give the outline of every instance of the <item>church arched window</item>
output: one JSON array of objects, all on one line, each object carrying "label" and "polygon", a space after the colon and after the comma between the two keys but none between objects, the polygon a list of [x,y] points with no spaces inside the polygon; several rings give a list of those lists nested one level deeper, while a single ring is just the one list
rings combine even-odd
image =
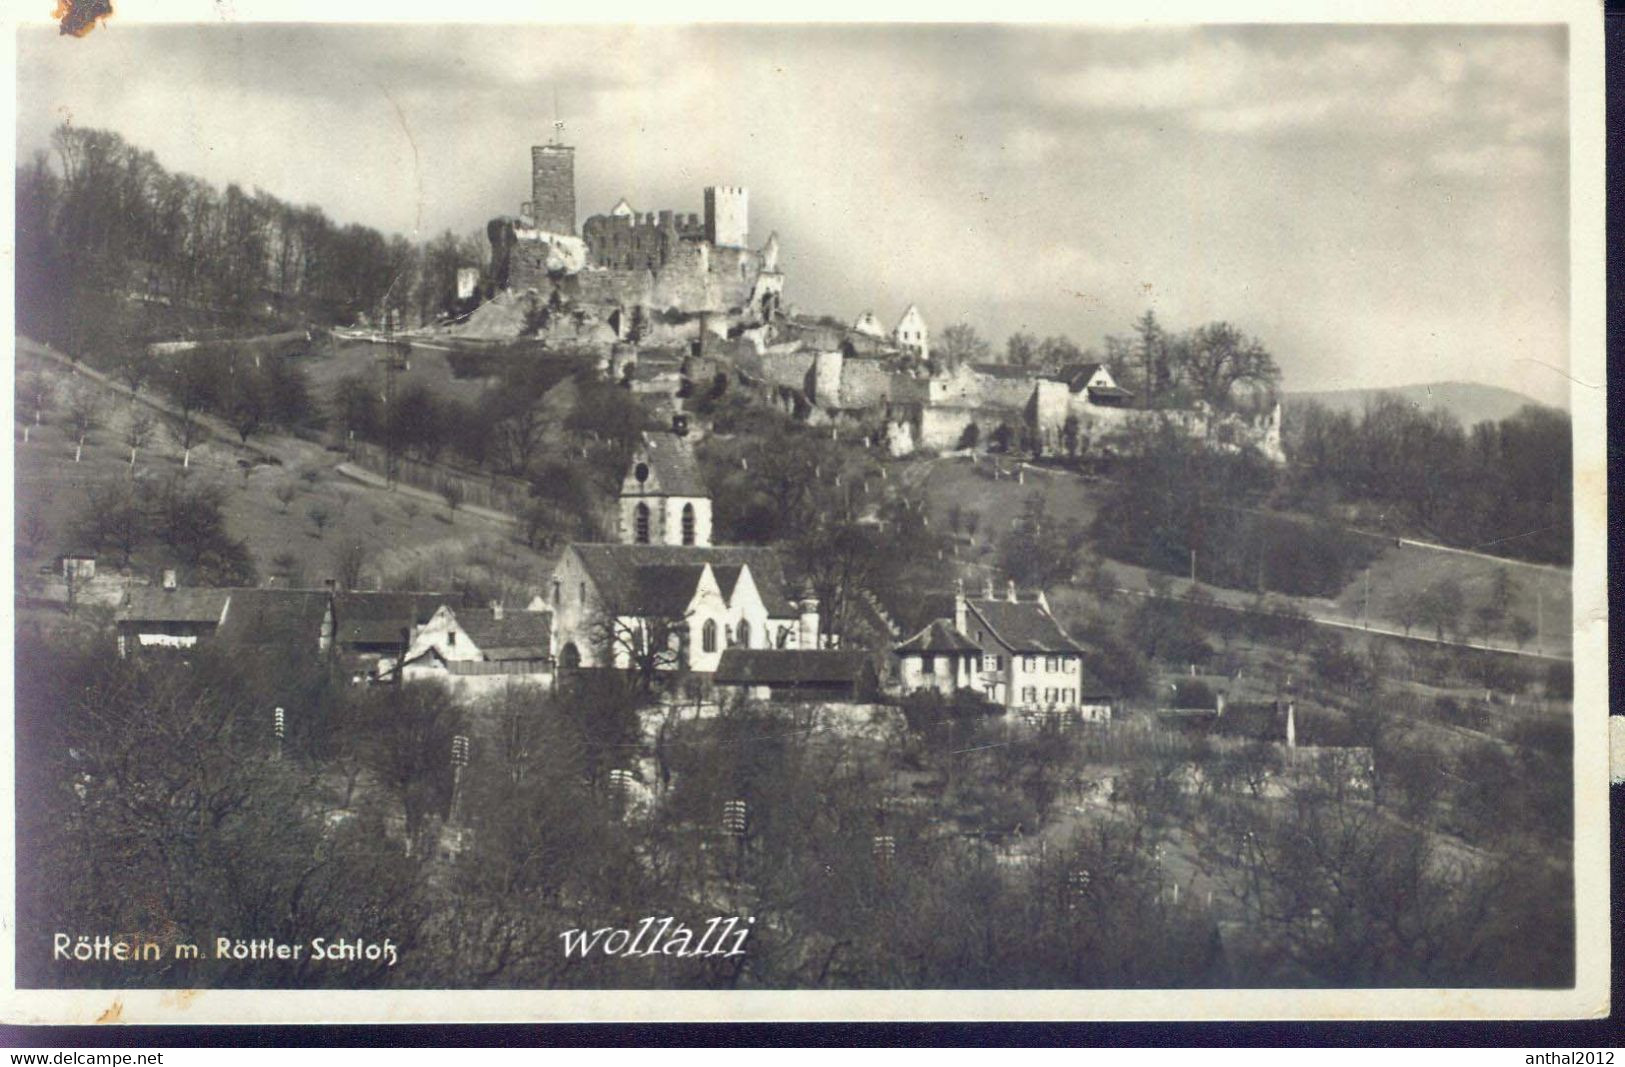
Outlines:
[{"label": "church arched window", "polygon": [[635,543],[646,544],[650,542],[650,510],[646,504],[640,502],[636,505],[634,515],[634,531]]},{"label": "church arched window", "polygon": [[746,620],[742,619],[739,624],[738,631],[738,644],[747,649],[751,647],[751,630],[750,623]]},{"label": "church arched window", "polygon": [[684,505],[681,518],[682,545],[689,546],[696,544],[696,516],[693,504],[689,503]]},{"label": "church arched window", "polygon": [[709,653],[717,651],[717,628],[715,620],[706,620],[702,628],[702,650]]}]

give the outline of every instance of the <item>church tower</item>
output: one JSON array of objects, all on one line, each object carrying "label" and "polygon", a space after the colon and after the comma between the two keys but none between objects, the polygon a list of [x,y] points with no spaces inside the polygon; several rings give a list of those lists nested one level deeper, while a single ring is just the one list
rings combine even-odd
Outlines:
[{"label": "church tower", "polygon": [[576,236],[576,205],[574,183],[574,147],[556,144],[532,146],[532,193],[531,210],[535,226],[544,232],[570,236]]},{"label": "church tower", "polygon": [[689,441],[680,431],[661,433],[645,433],[635,450],[620,492],[619,539],[624,544],[655,544],[679,546],[711,546],[712,518],[711,499],[703,481]]}]

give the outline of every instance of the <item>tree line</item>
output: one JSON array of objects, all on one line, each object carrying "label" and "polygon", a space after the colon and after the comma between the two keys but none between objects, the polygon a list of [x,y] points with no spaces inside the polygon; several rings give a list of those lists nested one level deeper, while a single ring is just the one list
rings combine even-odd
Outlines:
[{"label": "tree line", "polygon": [[407,321],[428,320],[455,307],[457,268],[484,263],[482,242],[446,232],[421,245],[362,226],[334,223],[319,207],[290,204],[265,191],[228,184],[223,191],[194,176],[168,171],[153,155],[112,132],[63,124],[52,135],[51,150],[20,164],[16,170],[18,325],[25,332],[91,358],[113,349],[130,334],[216,323],[237,328],[249,324],[349,323],[388,312]]}]

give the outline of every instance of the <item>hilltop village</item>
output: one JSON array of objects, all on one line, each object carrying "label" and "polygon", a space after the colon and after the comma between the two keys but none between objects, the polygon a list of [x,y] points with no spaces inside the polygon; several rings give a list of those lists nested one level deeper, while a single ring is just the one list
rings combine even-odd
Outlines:
[{"label": "hilltop village", "polygon": [[[1263,343],[1222,320],[1171,332],[1148,313],[1097,350],[1017,334],[997,353],[924,293],[840,319],[799,310],[779,235],[754,233],[747,189],[713,185],[689,208],[648,210],[631,196],[582,219],[569,145],[532,148],[528,200],[475,233],[413,245],[275,201],[197,185],[195,227],[178,231],[141,191],[171,188],[155,161],[110,133],[60,129],[71,173],[19,167],[19,283],[64,299],[20,301],[16,403],[18,838],[39,863],[19,872],[18,977],[39,986],[538,988],[1153,988],[1362,984],[1559,986],[1572,981],[1570,582],[1567,417],[1531,408],[1471,427],[1382,398],[1358,414],[1279,406],[1280,369]],[[164,970],[53,961],[52,930],[139,931],[177,940],[251,933],[291,940],[345,934],[400,945],[398,964],[308,970],[264,960],[178,960]],[[751,919],[750,950],[734,958],[567,957],[562,933],[635,927],[645,915]],[[216,218],[242,239],[209,244]]]},{"label": "hilltop village", "polygon": [[787,310],[779,237],[772,233],[755,249],[750,243],[748,190],[718,185],[703,190],[703,214],[637,210],[623,197],[605,214],[590,216],[577,232],[573,147],[553,144],[532,148],[532,195],[517,215],[493,218],[486,228],[490,244],[489,299],[445,334],[487,340],[518,337],[530,330],[554,341],[588,344],[602,354],[604,373],[641,394],[675,399],[694,387],[732,382],[814,425],[832,423],[881,441],[892,456],[974,447],[999,431],[1020,435],[1037,454],[1118,449],[1138,426],[1170,424],[1219,448],[1254,447],[1273,462],[1282,463],[1280,405],[1272,400],[1251,414],[1214,410],[1201,400],[1188,408],[1146,408],[1116,382],[1104,362],[1078,362],[1048,371],[991,362],[952,362],[933,352],[931,327],[918,305],[908,305],[888,330],[873,311],[864,311],[849,325]]}]

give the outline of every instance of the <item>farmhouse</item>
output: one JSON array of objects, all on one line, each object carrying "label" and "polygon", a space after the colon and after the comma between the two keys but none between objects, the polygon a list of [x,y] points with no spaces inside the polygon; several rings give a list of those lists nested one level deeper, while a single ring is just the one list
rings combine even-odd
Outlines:
[{"label": "farmhouse", "polygon": [[188,648],[210,639],[241,646],[275,646],[324,655],[333,645],[334,628],[330,593],[312,590],[180,588],[171,570],[160,588],[140,587],[129,589],[116,613],[119,654],[124,657],[142,648]]},{"label": "farmhouse", "polygon": [[397,663],[381,659],[379,667],[381,677],[398,671],[402,680],[438,679],[458,691],[481,692],[515,683],[548,686],[553,678],[551,613],[544,611],[507,611],[499,603],[485,609],[457,608],[442,603],[414,633],[404,658]]}]

